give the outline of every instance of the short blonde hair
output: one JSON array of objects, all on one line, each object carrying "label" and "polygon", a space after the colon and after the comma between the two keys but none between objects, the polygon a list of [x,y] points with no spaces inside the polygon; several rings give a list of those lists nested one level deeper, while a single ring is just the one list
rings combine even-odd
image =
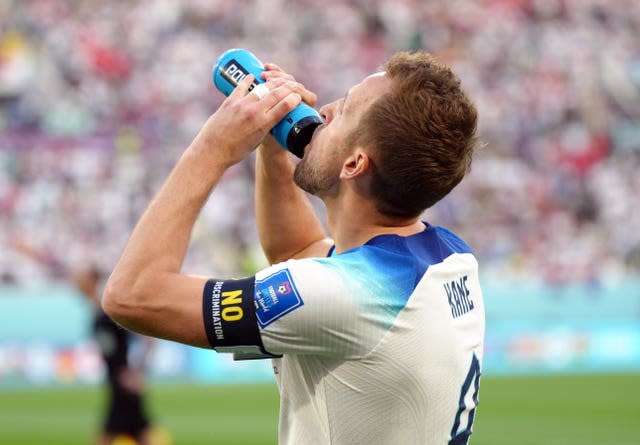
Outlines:
[{"label": "short blonde hair", "polygon": [[401,52],[395,54],[382,68],[391,81],[391,91],[378,98],[363,115],[357,129],[352,136],[351,144],[362,144],[372,149],[370,155],[373,165],[373,171],[370,192],[380,212],[391,216],[414,217],[446,196],[462,179],[470,167],[472,155],[477,145],[477,109],[462,88],[460,80],[449,68],[439,63],[429,54],[422,52],[411,53]]}]

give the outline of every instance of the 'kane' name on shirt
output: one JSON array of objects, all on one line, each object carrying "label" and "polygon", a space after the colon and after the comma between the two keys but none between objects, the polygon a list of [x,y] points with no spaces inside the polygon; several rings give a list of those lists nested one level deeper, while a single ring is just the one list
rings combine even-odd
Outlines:
[{"label": "'kane' name on shirt", "polygon": [[468,277],[465,275],[457,280],[453,280],[450,282],[444,283],[444,287],[448,300],[453,318],[456,318],[474,309],[474,304],[470,296],[470,292],[468,289],[466,284]]}]

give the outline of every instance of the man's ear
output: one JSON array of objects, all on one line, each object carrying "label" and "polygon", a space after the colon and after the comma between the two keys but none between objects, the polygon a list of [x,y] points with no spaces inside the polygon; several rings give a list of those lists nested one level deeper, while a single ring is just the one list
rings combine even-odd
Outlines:
[{"label": "man's ear", "polygon": [[344,162],[340,174],[340,179],[346,180],[359,178],[369,173],[371,166],[371,162],[367,153],[362,148],[356,148],[352,154],[350,154]]}]

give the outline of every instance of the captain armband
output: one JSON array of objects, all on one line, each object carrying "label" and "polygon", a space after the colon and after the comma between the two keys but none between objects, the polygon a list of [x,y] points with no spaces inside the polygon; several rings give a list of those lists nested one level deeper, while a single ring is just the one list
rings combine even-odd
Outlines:
[{"label": "captain armband", "polygon": [[206,283],[203,293],[203,315],[206,334],[210,345],[218,352],[224,352],[233,353],[236,360],[279,357],[267,352],[264,348],[257,323],[254,294],[255,278],[251,277],[246,279],[236,280],[221,280],[211,279]]}]

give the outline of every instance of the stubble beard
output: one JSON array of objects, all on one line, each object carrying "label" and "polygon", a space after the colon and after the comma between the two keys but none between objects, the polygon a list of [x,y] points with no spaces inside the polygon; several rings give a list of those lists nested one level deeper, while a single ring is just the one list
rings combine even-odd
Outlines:
[{"label": "stubble beard", "polygon": [[335,152],[331,155],[334,159],[329,162],[325,162],[320,166],[308,157],[304,157],[296,166],[293,177],[295,184],[303,190],[318,197],[329,194],[336,189],[339,181],[339,171],[335,172],[333,170],[337,164],[336,160],[337,156]]}]

